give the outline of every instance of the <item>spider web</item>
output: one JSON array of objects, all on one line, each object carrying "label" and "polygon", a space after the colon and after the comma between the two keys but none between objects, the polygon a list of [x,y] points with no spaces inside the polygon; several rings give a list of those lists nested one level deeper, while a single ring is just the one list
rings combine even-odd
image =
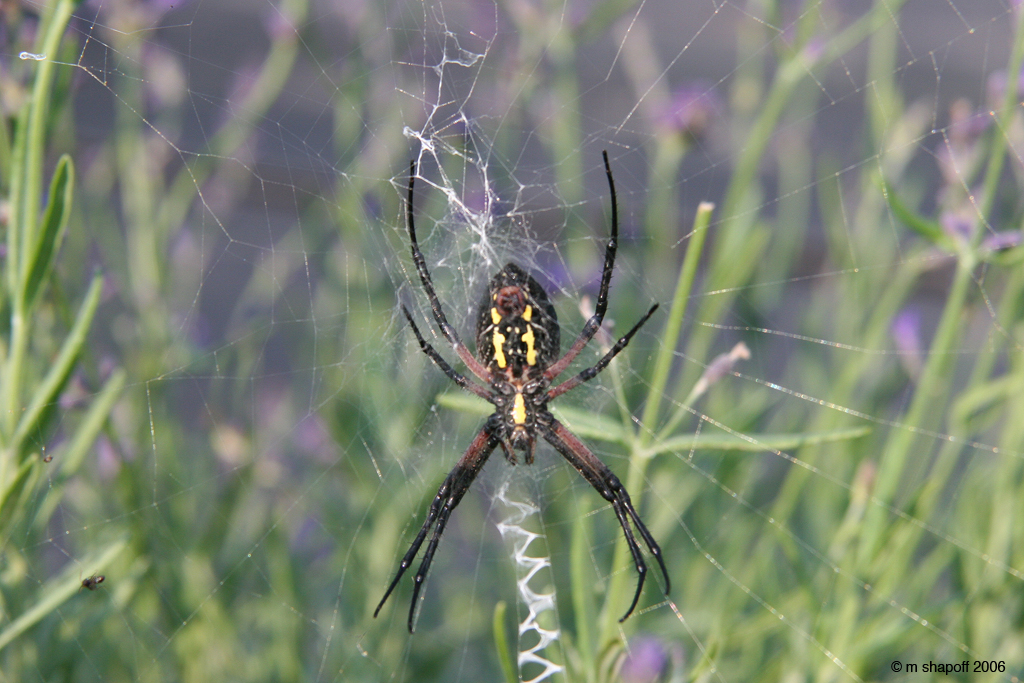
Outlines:
[{"label": "spider web", "polygon": [[[520,680],[899,680],[926,663],[993,662],[990,680],[1021,680],[1024,561],[1019,504],[1022,471],[1019,234],[1024,131],[1006,73],[1021,9],[1010,0],[746,2],[483,2],[474,1],[161,3],[120,1],[82,4],[59,56],[32,52],[35,3],[9,21],[5,84],[9,104],[37,61],[56,61],[66,80],[68,130],[55,126],[52,146],[73,151],[79,175],[75,222],[58,266],[61,296],[76,305],[89,268],[102,267],[108,290],[82,370],[62,397],[59,430],[38,448],[58,452],[103,374],[124,367],[129,382],[85,468],[68,483],[46,524],[5,540],[3,621],[8,626],[60,587],[103,573],[103,586],[64,598],[2,653],[12,677],[99,679],[501,680],[499,630]],[[587,367],[655,301],[663,308],[600,377],[556,401],[556,412],[622,480],[666,556],[673,590],[665,597],[654,568],[634,616],[619,624],[637,577],[609,505],[546,445],[532,467],[493,457],[448,524],[423,591],[413,636],[405,628],[416,562],[376,619],[371,616],[441,482],[479,429],[487,409],[461,395],[418,349],[398,307],[407,304],[430,342],[454,365],[456,357],[437,331],[409,254],[403,206],[411,160],[415,163],[417,232],[446,315],[471,347],[478,296],[490,275],[511,259],[530,271],[553,297],[565,339],[574,339],[593,308],[611,216],[600,152],[608,150],[616,182],[622,234],[605,328],[573,367]],[[689,249],[702,249],[692,290],[674,297]],[[56,459],[40,484],[39,501],[63,485]],[[677,344],[667,337],[673,304],[687,303]],[[716,205],[707,228],[692,227],[702,201]],[[659,384],[656,360],[667,352],[670,373]],[[1004,167],[991,167],[997,143],[1006,146]]]}]

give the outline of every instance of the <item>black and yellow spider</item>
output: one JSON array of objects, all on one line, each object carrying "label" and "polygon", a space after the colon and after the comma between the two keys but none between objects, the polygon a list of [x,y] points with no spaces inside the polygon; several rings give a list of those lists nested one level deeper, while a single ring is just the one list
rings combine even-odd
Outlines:
[{"label": "black and yellow spider", "polygon": [[476,358],[465,346],[443,312],[416,237],[413,206],[415,162],[411,163],[407,199],[407,220],[412,256],[440,331],[469,370],[487,386],[479,386],[457,371],[423,338],[406,306],[401,306],[422,350],[453,382],[496,406],[494,411],[440,487],[423,524],[399,566],[397,573],[374,612],[375,618],[416,555],[432,526],[436,525],[414,580],[408,627],[412,633],[418,597],[442,533],[451,515],[495,448],[500,445],[508,462],[516,464],[516,451],[524,451],[526,464],[532,464],[537,436],[545,438],[610,503],[620,523],[639,576],[632,603],[620,621],[624,621],[636,608],[648,570],[630,522],[660,566],[668,594],[670,582],[659,546],[641,520],[621,482],[612,471],[546,409],[548,402],[598,375],[625,346],[659,306],[655,303],[627,334],[618,340],[596,365],[551,388],[552,381],[564,371],[599,330],[605,313],[618,240],[617,198],[607,153],[602,153],[611,196],[612,222],[596,309],[567,353],[560,358],[560,330],[553,306],[541,285],[518,265],[509,262],[491,280],[477,313]]}]

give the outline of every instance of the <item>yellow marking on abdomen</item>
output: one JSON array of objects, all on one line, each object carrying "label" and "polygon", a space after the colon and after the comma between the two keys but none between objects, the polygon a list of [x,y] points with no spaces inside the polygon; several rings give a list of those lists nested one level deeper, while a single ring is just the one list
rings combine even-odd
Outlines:
[{"label": "yellow marking on abdomen", "polygon": [[516,392],[514,399],[512,414],[513,420],[516,425],[521,425],[525,424],[526,418],[526,411],[524,399],[522,393]]},{"label": "yellow marking on abdomen", "polygon": [[497,325],[501,321],[501,317],[497,309],[492,307],[491,312],[491,316],[493,324]]},{"label": "yellow marking on abdomen", "polygon": [[527,305],[522,315],[523,319],[528,322],[532,319],[532,306]]},{"label": "yellow marking on abdomen", "polygon": [[[534,345],[535,341],[535,338],[532,325],[528,325],[526,333],[523,333],[521,338],[527,347],[526,356],[528,364],[532,366],[537,364],[537,353]],[[526,310],[530,310],[528,306]]]},{"label": "yellow marking on abdomen", "polygon": [[500,333],[497,329],[495,329],[492,337],[495,353],[495,357],[497,361],[499,368],[506,368],[507,362],[503,350],[503,345],[506,339],[506,337]]}]

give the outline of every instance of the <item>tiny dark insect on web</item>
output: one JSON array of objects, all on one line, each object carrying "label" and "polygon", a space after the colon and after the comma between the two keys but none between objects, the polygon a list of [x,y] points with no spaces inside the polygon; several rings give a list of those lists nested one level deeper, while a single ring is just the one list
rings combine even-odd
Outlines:
[{"label": "tiny dark insect on web", "polygon": [[82,580],[80,589],[86,589],[90,591],[95,591],[97,587],[104,582],[106,578],[105,575],[93,575]]},{"label": "tiny dark insect on web", "polygon": [[374,613],[376,617],[417,554],[433,526],[434,530],[413,580],[414,586],[407,627],[412,633],[418,598],[446,523],[493,451],[500,446],[508,462],[517,464],[516,450],[524,453],[526,465],[533,462],[537,437],[545,439],[610,503],[619,522],[638,573],[638,582],[632,602],[620,622],[635,610],[648,572],[637,534],[657,562],[665,580],[665,594],[671,585],[660,547],[641,520],[619,478],[547,409],[548,402],[600,374],[658,308],[657,303],[593,366],[552,387],[553,380],[567,369],[600,329],[605,315],[618,240],[617,200],[608,155],[602,154],[611,196],[611,232],[607,247],[596,309],[568,351],[560,357],[560,330],[554,309],[544,288],[518,265],[509,262],[491,280],[477,311],[476,340],[477,356],[472,355],[445,316],[416,237],[413,206],[416,161],[410,163],[406,216],[413,260],[439,330],[463,363],[485,386],[476,383],[457,371],[425,340],[404,304],[402,310],[422,351],[459,387],[493,404],[495,409],[440,487],[417,534]]}]

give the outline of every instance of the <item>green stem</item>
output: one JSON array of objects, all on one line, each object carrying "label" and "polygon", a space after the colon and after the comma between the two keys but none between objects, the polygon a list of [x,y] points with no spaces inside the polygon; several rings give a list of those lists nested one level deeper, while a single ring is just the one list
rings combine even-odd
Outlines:
[{"label": "green stem", "polygon": [[683,160],[690,146],[685,136],[673,131],[656,137],[649,151],[652,157],[649,174],[649,195],[647,204],[644,230],[649,246],[646,257],[650,266],[645,269],[647,274],[672,271],[675,252],[665,246],[677,242],[680,227],[677,177]]},{"label": "green stem", "polygon": [[[962,386],[967,387],[951,404],[948,433],[953,439],[944,443],[928,475],[928,480],[914,504],[916,518],[928,519],[942,499],[941,495],[956,470],[965,437],[970,432],[970,420],[973,410],[965,405],[965,401],[977,388],[987,383],[1019,382],[1020,369],[1016,369],[996,380],[992,380],[995,364],[1006,352],[1012,360],[1015,356],[1014,351],[1008,351],[1005,338],[995,337],[990,345],[981,351],[972,369],[970,379]],[[1002,293],[995,319],[997,324],[1007,329],[1014,327],[1024,290],[1024,273],[1019,269],[1012,270]],[[1005,392],[1007,406],[1016,403],[1016,394],[1012,390]],[[1009,420],[1004,429],[1004,435],[1014,430]],[[1012,447],[1000,446],[1006,450],[1016,450]]]},{"label": "green stem", "polygon": [[49,369],[44,377],[40,380],[27,406],[22,411],[11,441],[11,448],[17,451],[28,436],[38,430],[40,421],[48,406],[52,405],[73,370],[83,347],[100,300],[103,278],[101,274],[95,274],[82,303],[73,325],[55,358],[51,361]]},{"label": "green stem", "polygon": [[0,633],[0,651],[44,618],[60,608],[62,604],[81,591],[82,578],[79,574],[82,566],[90,573],[99,572],[114,562],[127,546],[126,539],[118,539],[107,545],[102,550],[75,563],[69,563],[60,577],[52,580],[41,586],[37,592],[38,600],[33,603],[32,607],[8,623]]},{"label": "green stem", "polygon": [[[902,481],[908,457],[920,429],[927,429],[940,410],[955,355],[953,351],[960,338],[961,323],[968,293],[973,282],[973,271],[976,264],[975,249],[985,233],[984,223],[994,201],[1006,149],[1006,137],[998,133],[992,136],[992,147],[980,202],[976,204],[978,219],[970,244],[962,249],[951,289],[915,393],[901,426],[892,432],[881,457],[874,497],[877,504],[870,508],[865,519],[863,543],[859,551],[859,564],[864,567],[873,562],[881,546],[889,514],[888,509],[893,503],[898,485]],[[1024,57],[1024,13],[1019,13],[1014,45],[1008,66],[1008,74],[1019,74]],[[1001,130],[1005,130],[1015,112],[1016,89],[1010,84],[998,122]]]},{"label": "green stem", "polygon": [[[45,23],[37,50],[47,57],[39,61],[29,103],[23,121],[26,127],[19,135],[23,151],[16,153],[22,160],[18,179],[12,179],[12,203],[15,208],[9,233],[10,256],[8,281],[11,306],[11,338],[4,375],[5,411],[5,432],[12,434],[20,414],[21,387],[30,330],[30,314],[21,292],[25,285],[29,257],[34,251],[43,185],[43,166],[50,97],[56,64],[52,58],[56,53],[76,4],[71,0],[59,0]],[[17,453],[9,452],[5,455],[2,470],[6,470],[7,458],[17,458]],[[0,484],[5,473],[0,471]]]},{"label": "green stem", "polygon": [[[703,202],[698,207],[690,240],[678,279],[661,344],[652,375],[651,386],[641,423],[648,428],[640,434],[640,446],[644,447],[650,443],[649,435],[656,429],[660,406],[674,359],[683,321],[685,315],[714,207],[713,203]],[[659,439],[669,433],[670,426],[659,431]]]},{"label": "green stem", "polygon": [[[714,205],[703,201],[696,212],[694,227],[678,280],[667,322],[660,351],[656,360],[642,424],[647,426],[632,443],[626,489],[632,492],[633,507],[640,508],[643,495],[642,485],[646,476],[646,469],[652,454],[647,448],[656,421],[660,403],[671,367],[696,272]],[[621,605],[621,599],[629,573],[624,570],[628,560],[628,553],[624,537],[619,536],[614,553],[613,568],[606,600],[600,643],[605,643],[613,638],[617,628],[617,610]]]},{"label": "green stem", "polygon": [[[806,48],[795,52],[780,66],[764,104],[746,139],[746,145],[741,151],[721,209],[721,224],[707,280],[709,289],[723,293],[705,300],[698,314],[701,320],[718,320],[735,297],[735,290],[746,281],[759,259],[750,250],[756,249],[758,240],[750,239],[756,211],[745,206],[762,160],[781,114],[789,104],[796,86],[814,70],[830,64],[854,48],[882,24],[891,21],[906,0],[897,0],[889,3],[880,3],[871,11],[858,19],[829,41],[821,53]],[[694,329],[688,348],[688,356],[705,359],[716,333],[713,328]],[[805,21],[818,21],[815,12],[806,12]],[[692,384],[684,381],[681,386]],[[801,35],[807,32],[801,27]]]},{"label": "green stem", "polygon": [[873,498],[876,504],[869,509],[865,518],[864,538],[859,557],[862,568],[876,556],[889,515],[888,509],[893,503],[898,486],[902,481],[908,456],[916,442],[919,430],[929,428],[940,411],[955,356],[953,352],[960,338],[961,322],[968,291],[972,282],[973,260],[965,255],[958,264],[953,283],[924,367],[919,378],[917,387],[909,408],[900,421],[901,425],[892,431],[881,457]]},{"label": "green stem", "polygon": [[978,218],[971,245],[975,249],[980,243],[984,235],[988,216],[995,200],[1005,159],[1008,137],[1007,133],[1018,110],[1018,100],[1017,75],[1021,73],[1024,62],[1024,12],[1017,13],[1017,21],[1014,44],[1007,68],[1006,88],[1001,109],[997,118],[997,130],[993,131],[991,146],[982,193],[981,201],[977,206]]},{"label": "green stem", "polygon": [[[32,254],[43,184],[43,165],[52,86],[55,75],[57,51],[76,3],[71,0],[60,0],[55,7],[38,48],[45,58],[39,61],[29,105],[30,113],[28,118],[25,197],[22,207],[22,234],[24,238],[22,256]],[[19,266],[23,280],[28,259],[22,258]]]}]

